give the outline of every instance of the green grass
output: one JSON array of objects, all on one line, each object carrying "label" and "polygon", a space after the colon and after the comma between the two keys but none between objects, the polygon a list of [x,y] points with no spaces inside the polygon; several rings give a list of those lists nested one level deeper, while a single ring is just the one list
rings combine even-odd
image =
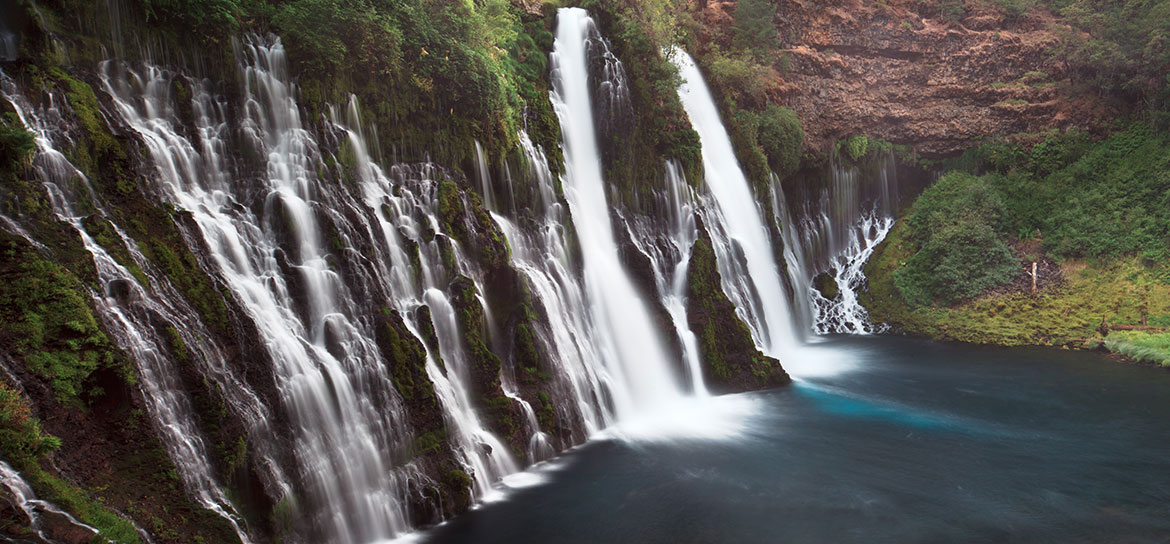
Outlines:
[{"label": "green grass", "polygon": [[1164,332],[1160,333],[1141,331],[1113,331],[1106,339],[1105,346],[1109,350],[1126,356],[1137,361],[1157,364],[1163,366],[1170,367],[1170,333]]},{"label": "green grass", "polygon": [[49,500],[75,514],[84,522],[98,528],[100,536],[95,538],[96,542],[116,542],[132,544],[141,542],[132,523],[121,518],[91,498],[85,491],[70,483],[49,473],[41,465],[41,461],[61,446],[61,440],[44,432],[38,419],[32,415],[32,409],[27,400],[11,387],[0,380],[0,455],[12,465],[43,499]]},{"label": "green grass", "polygon": [[905,238],[907,226],[900,222],[866,266],[870,289],[861,295],[862,302],[869,310],[874,321],[888,323],[900,332],[939,339],[986,344],[1015,345],[1064,345],[1080,347],[1087,340],[1100,337],[1099,328],[1103,318],[1108,324],[1141,324],[1143,312],[1151,316],[1170,314],[1170,285],[1160,280],[1166,268],[1147,265],[1135,258],[1112,261],[1066,261],[1062,266],[1066,284],[1044,291],[1034,299],[1029,292],[980,297],[955,306],[914,306],[907,304],[894,283],[893,273],[902,267],[911,254],[912,247]]}]

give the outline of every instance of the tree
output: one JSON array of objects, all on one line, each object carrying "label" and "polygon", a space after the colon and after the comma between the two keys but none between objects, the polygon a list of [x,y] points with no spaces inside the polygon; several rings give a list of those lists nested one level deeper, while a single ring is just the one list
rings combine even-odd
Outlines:
[{"label": "tree", "polygon": [[740,0],[734,15],[734,47],[750,50],[758,59],[764,59],[780,48],[781,44],[778,35],[778,30],[773,20],[776,12],[774,4],[769,0]]}]

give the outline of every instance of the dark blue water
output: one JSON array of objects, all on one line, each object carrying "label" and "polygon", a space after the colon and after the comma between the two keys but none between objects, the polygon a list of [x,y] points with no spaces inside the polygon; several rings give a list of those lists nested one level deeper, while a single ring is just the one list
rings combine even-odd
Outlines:
[{"label": "dark blue water", "polygon": [[898,542],[1170,542],[1170,371],[1120,364],[1098,354],[1042,349],[983,348],[894,338],[842,338],[822,343],[803,355],[805,364],[823,358],[828,367],[847,361],[853,368],[804,380],[789,388],[749,395],[756,407],[738,436],[724,440],[596,441],[568,453],[542,474],[548,483],[512,491],[506,500],[487,504],[427,533],[427,542]]}]

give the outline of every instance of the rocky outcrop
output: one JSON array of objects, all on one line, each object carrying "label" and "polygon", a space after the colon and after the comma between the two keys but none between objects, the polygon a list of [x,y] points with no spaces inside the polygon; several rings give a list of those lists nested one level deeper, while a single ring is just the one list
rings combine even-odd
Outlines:
[{"label": "rocky outcrop", "polygon": [[[1038,7],[1019,20],[1006,20],[1001,14],[970,4],[961,20],[948,20],[934,3],[893,0],[882,2],[793,0],[779,3],[776,21],[784,48],[775,65],[781,78],[769,92],[771,100],[796,110],[806,131],[805,146],[815,151],[829,151],[833,142],[852,134],[863,134],[914,147],[917,152],[926,157],[949,155],[970,147],[973,139],[994,134],[1008,135],[1074,128],[1095,131],[1117,115],[1101,100],[1073,96],[1065,67],[1054,60],[1048,51],[1059,42],[1060,22]],[[736,2],[707,2],[698,11],[701,43],[730,43]]]},{"label": "rocky outcrop", "polygon": [[720,275],[710,237],[705,228],[700,225],[699,236],[693,246],[687,274],[687,301],[686,306],[689,326],[697,337],[701,356],[704,363],[704,379],[712,392],[735,392],[762,389],[786,384],[792,381],[778,361],[761,353],[755,346],[749,329],[736,314],[734,306],[722,291]]}]

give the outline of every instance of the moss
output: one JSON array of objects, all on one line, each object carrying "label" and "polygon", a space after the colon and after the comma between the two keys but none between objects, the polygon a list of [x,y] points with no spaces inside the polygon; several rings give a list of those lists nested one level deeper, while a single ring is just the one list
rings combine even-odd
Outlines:
[{"label": "moss", "polygon": [[899,222],[865,267],[869,288],[858,297],[874,321],[887,323],[900,332],[940,339],[989,344],[1016,345],[1060,345],[1083,346],[1084,340],[1100,337],[1100,323],[1140,325],[1144,311],[1156,315],[1170,312],[1170,285],[1160,280],[1165,265],[1149,266],[1136,259],[1113,261],[1067,261],[1061,266],[1064,284],[1041,287],[1042,291],[1035,299],[1027,292],[1012,292],[983,296],[955,306],[937,306],[915,307],[905,302],[894,284],[893,275],[909,257],[911,248],[906,240],[907,230],[905,223]]},{"label": "moss", "polygon": [[840,293],[839,287],[835,278],[831,275],[827,273],[823,273],[816,276],[813,281],[814,288],[821,293],[822,296],[829,300],[835,299]]},{"label": "moss", "polygon": [[100,327],[91,307],[92,302],[80,281],[67,269],[42,257],[22,239],[0,232],[0,253],[4,256],[0,269],[0,334],[28,369],[49,383],[60,402],[80,407],[91,394],[101,395],[93,380],[94,373],[101,369],[112,369],[128,383],[134,383],[134,374],[129,364]]},{"label": "moss", "polygon": [[475,284],[470,278],[459,276],[450,284],[451,301],[457,313],[459,329],[463,336],[467,353],[472,360],[471,379],[490,428],[516,446],[521,429],[518,408],[513,400],[504,395],[500,383],[501,360],[489,347],[487,325]]},{"label": "moss", "polygon": [[426,373],[426,353],[423,346],[405,327],[398,312],[383,307],[379,312],[379,326],[377,332],[377,340],[390,367],[392,379],[396,389],[405,400],[410,401],[420,398],[429,399],[434,397],[433,385]]},{"label": "moss", "polygon": [[[177,233],[172,231],[161,237],[152,239],[142,248],[144,253],[171,281],[185,296],[204,319],[207,324],[222,331],[228,329],[228,312],[224,292],[218,289],[213,281],[200,267],[194,255],[190,253]],[[164,226],[174,228],[169,223]]]},{"label": "moss", "polygon": [[96,215],[92,215],[84,219],[83,226],[86,232],[119,264],[128,270],[142,286],[149,288],[150,284],[149,278],[137,263],[133,259],[127,246],[115,230],[113,225],[106,219]]},{"label": "moss", "polygon": [[700,353],[708,386],[714,390],[725,392],[750,390],[776,386],[791,381],[777,361],[764,355],[756,348],[749,329],[736,314],[734,306],[723,292],[715,254],[706,230],[702,229],[699,237],[693,245],[687,272],[687,312],[689,326],[698,336]]},{"label": "moss", "polygon": [[469,475],[463,469],[452,469],[447,472],[444,479],[445,486],[451,493],[455,494],[454,500],[456,511],[464,511],[470,504],[471,497],[470,497],[472,481]]}]

